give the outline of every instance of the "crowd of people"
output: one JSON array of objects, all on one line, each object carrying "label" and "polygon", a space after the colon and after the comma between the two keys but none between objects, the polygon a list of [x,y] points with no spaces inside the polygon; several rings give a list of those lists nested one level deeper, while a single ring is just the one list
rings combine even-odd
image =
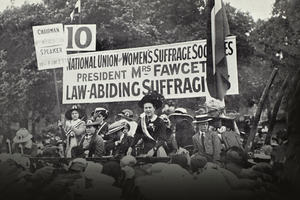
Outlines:
[{"label": "crowd of people", "polygon": [[[7,143],[7,152],[1,154],[0,171],[0,190],[6,195],[31,199],[89,199],[93,198],[118,199],[190,199],[202,197],[209,198],[272,198],[281,197],[277,187],[281,184],[280,171],[285,161],[284,148],[287,141],[284,133],[266,143],[267,127],[260,129],[254,142],[255,150],[247,154],[244,149],[245,141],[247,133],[241,132],[233,119],[225,116],[211,114],[207,108],[198,109],[194,117],[188,114],[186,108],[176,108],[173,113],[157,115],[157,110],[163,106],[163,97],[155,91],[146,95],[139,101],[138,105],[144,111],[136,121],[133,111],[129,109],[125,109],[118,114],[114,122],[110,124],[106,121],[109,115],[109,110],[98,106],[87,118],[82,109],[76,105],[72,106],[65,114],[66,122],[58,122],[58,127],[43,134],[43,136],[34,138],[27,129],[23,128],[17,131],[11,145]],[[146,158],[158,158],[149,162],[145,162]],[[19,192],[11,193],[13,189]]]}]

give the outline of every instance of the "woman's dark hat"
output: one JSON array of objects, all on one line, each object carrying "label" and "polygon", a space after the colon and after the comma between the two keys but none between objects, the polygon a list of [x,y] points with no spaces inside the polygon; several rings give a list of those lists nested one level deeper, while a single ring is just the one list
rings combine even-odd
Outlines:
[{"label": "woman's dark hat", "polygon": [[153,91],[147,94],[138,102],[138,106],[141,108],[143,108],[145,103],[152,103],[155,108],[156,109],[157,109],[161,108],[164,100],[164,97],[162,95],[155,91]]},{"label": "woman's dark hat", "polygon": [[74,111],[74,110],[78,111],[79,115],[79,119],[80,119],[84,116],[84,112],[83,111],[80,107],[79,105],[74,105],[71,107],[72,108],[68,110],[65,114],[66,119],[68,120],[72,120],[71,115],[72,111]]},{"label": "woman's dark hat", "polygon": [[99,107],[95,108],[95,110],[90,114],[93,116],[96,114],[101,114],[102,115],[104,119],[108,119],[107,118],[109,114],[109,111],[106,109],[102,107]]}]

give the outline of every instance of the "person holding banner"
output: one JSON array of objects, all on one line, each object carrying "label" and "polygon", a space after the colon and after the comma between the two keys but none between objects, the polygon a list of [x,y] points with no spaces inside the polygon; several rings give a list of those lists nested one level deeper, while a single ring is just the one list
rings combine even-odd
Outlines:
[{"label": "person holding banner", "polygon": [[[163,96],[155,92],[151,92],[142,98],[138,104],[144,111],[140,116],[140,117],[134,138],[126,154],[129,155],[132,153],[133,149],[140,139],[142,139],[144,145],[142,151],[141,149],[141,153],[143,156],[147,156],[151,157],[155,156],[160,157],[166,157],[167,155],[163,147],[166,141],[166,126],[163,120],[156,115],[155,112],[158,109],[162,107],[163,100]],[[137,154],[137,152],[134,153]]]},{"label": "person holding banner", "polygon": [[66,156],[67,158],[71,158],[71,151],[73,147],[77,146],[81,138],[85,131],[85,123],[83,120],[84,116],[84,112],[83,111],[79,106],[75,105],[73,105],[72,108],[65,113],[66,121],[64,130],[67,137],[66,152]]}]

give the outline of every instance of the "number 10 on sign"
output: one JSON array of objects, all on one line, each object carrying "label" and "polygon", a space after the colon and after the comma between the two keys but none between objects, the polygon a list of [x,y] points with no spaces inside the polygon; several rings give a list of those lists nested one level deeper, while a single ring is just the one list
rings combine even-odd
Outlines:
[{"label": "number 10 on sign", "polygon": [[96,49],[96,25],[94,24],[81,24],[77,25],[65,25],[64,27],[66,46],[66,50],[69,51],[95,51]]}]

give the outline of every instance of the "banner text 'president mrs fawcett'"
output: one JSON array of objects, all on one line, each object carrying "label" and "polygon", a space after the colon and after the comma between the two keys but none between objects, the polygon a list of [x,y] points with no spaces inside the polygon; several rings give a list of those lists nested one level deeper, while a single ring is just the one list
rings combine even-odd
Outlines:
[{"label": "banner text 'president mrs fawcett'", "polygon": [[[63,103],[81,103],[104,102],[129,101],[140,100],[141,97],[150,90],[155,90],[163,94],[167,98],[181,98],[206,96],[207,92],[205,79],[206,77],[206,40],[195,41],[165,45],[108,51],[68,55],[68,67],[64,68],[63,91]],[[235,38],[229,38],[225,43],[227,57],[234,57],[230,66],[236,70],[236,55]]]}]

